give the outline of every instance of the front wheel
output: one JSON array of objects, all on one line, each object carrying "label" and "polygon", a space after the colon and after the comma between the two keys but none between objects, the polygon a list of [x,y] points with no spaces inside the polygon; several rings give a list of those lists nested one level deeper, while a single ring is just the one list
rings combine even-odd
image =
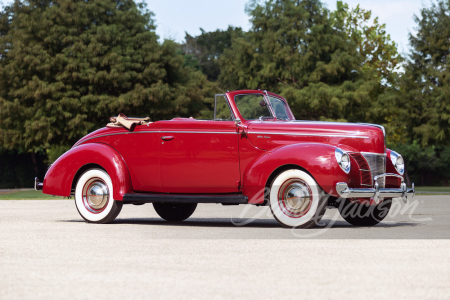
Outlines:
[{"label": "front wheel", "polygon": [[353,202],[349,199],[342,200],[343,202],[339,203],[338,209],[342,217],[349,223],[355,226],[373,226],[377,224],[383,220],[388,214],[392,203],[392,199],[386,199],[381,203],[377,205],[365,205]]},{"label": "front wheel", "polygon": [[308,228],[318,224],[324,214],[327,203],[327,198],[312,176],[305,172],[297,169],[291,169],[283,172],[276,177],[272,183],[270,189],[270,206],[272,213],[277,221],[284,227],[293,228]]},{"label": "front wheel", "polygon": [[160,217],[167,221],[182,221],[190,217],[194,212],[197,206],[197,203],[159,203],[155,202],[153,205],[155,210]]},{"label": "front wheel", "polygon": [[83,174],[78,181],[75,190],[75,203],[78,211],[82,218],[88,222],[95,223],[111,223],[118,215],[122,209],[123,201],[115,201],[113,198],[113,187],[112,182],[108,174],[104,171],[100,169],[90,169]]}]

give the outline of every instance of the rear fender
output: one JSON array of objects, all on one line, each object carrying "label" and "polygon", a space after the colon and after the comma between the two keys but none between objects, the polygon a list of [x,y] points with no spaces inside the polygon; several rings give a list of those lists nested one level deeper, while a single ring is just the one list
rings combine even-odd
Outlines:
[{"label": "rear fender", "polygon": [[129,172],[123,157],[113,148],[107,145],[98,143],[90,143],[75,147],[63,154],[50,168],[45,176],[43,188],[43,193],[48,194],[62,196],[70,196],[73,181],[78,171],[84,166],[91,164],[99,165],[108,173],[111,178],[113,185],[113,198],[116,200],[122,200],[124,194],[133,191]]},{"label": "rear fender", "polygon": [[[347,174],[341,169],[336,160],[335,155],[336,146],[313,143],[305,143],[303,144],[293,144],[277,148],[267,152],[252,164],[247,167],[244,173],[243,180],[243,192],[249,199],[249,203],[257,204],[264,202],[264,190],[267,184],[271,184],[268,181],[272,174],[284,166],[290,166],[302,169],[311,175],[325,192],[332,196],[339,197],[335,188],[337,182],[346,182],[351,186],[359,184],[359,177],[355,176],[360,172],[351,172]],[[352,161],[352,169],[358,168]]]}]

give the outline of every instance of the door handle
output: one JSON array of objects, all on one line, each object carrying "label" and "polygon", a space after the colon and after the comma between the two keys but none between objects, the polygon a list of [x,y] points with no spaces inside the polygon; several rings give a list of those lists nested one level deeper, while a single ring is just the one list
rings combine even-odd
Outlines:
[{"label": "door handle", "polygon": [[171,136],[162,136],[161,139],[165,141],[169,141],[173,139],[175,137]]}]

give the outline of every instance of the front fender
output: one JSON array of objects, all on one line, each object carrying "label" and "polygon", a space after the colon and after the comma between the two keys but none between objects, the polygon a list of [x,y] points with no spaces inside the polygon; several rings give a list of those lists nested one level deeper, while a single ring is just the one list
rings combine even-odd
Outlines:
[{"label": "front fender", "polygon": [[68,197],[71,193],[72,183],[77,172],[84,166],[91,164],[95,164],[101,166],[109,175],[113,184],[113,198],[116,200],[122,200],[125,193],[133,192],[132,185],[128,169],[124,160],[120,154],[113,148],[107,145],[98,143],[91,143],[78,146],[68,151],[60,157],[50,168],[45,176],[43,188],[43,193],[48,194]]},{"label": "front fender", "polygon": [[[392,150],[390,149],[386,149],[386,173],[390,173],[397,174],[403,176],[403,175],[398,172],[393,164],[391,160],[391,155],[390,157]],[[385,187],[390,188],[399,188],[401,184],[402,180],[398,178],[394,177],[386,177]]]},{"label": "front fender", "polygon": [[[351,174],[346,174],[337,163],[335,156],[335,152],[336,146],[314,143],[305,143],[303,144],[293,144],[277,148],[267,152],[246,168],[243,178],[243,192],[249,199],[249,203],[262,203],[264,200],[264,189],[269,178],[278,168],[289,165],[295,165],[307,171],[316,181],[323,190],[330,195],[338,197],[335,187],[337,182],[347,182],[351,186],[359,184],[359,177],[355,175],[360,173],[349,172]],[[352,170],[358,167],[352,163]]]}]

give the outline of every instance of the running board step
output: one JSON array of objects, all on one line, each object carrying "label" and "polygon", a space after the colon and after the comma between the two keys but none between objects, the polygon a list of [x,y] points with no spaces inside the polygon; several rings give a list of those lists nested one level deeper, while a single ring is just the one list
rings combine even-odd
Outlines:
[{"label": "running board step", "polygon": [[123,199],[124,203],[151,203],[155,202],[176,203],[219,203],[227,205],[244,204],[248,204],[248,197],[243,195],[225,195],[185,194],[155,194],[135,193],[130,194],[124,194]]}]

